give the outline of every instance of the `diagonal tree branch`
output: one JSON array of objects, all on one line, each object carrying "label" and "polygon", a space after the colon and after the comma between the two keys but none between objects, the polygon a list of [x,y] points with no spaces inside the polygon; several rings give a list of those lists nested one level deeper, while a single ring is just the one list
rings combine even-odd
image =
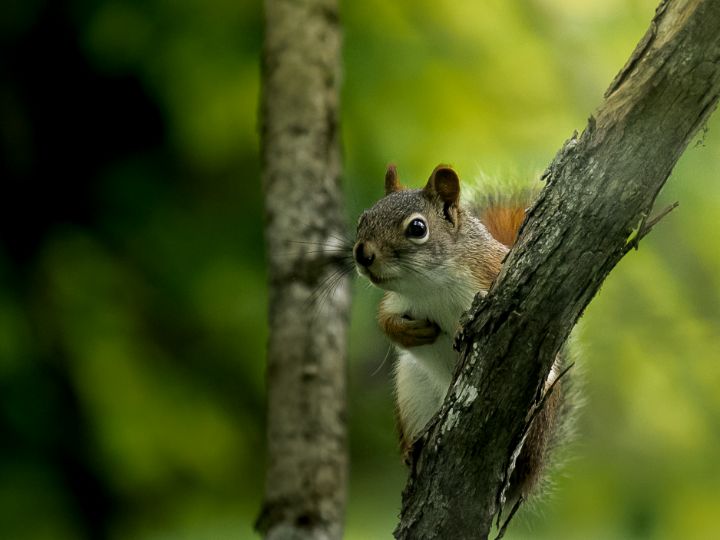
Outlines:
[{"label": "diagonal tree branch", "polygon": [[499,508],[499,494],[513,453],[518,446],[528,414],[537,403],[554,357],[607,275],[622,258],[633,231],[641,229],[657,195],[690,140],[716,107],[720,90],[720,3],[716,0],[680,0],[661,3],[645,36],[607,91],[605,99],[580,136],[574,135],[561,149],[545,174],[548,183],[530,212],[517,242],[488,296],[476,300],[458,341],[462,362],[439,415],[413,453],[415,458],[404,494],[401,520],[394,534],[399,539],[450,538],[486,538]]}]

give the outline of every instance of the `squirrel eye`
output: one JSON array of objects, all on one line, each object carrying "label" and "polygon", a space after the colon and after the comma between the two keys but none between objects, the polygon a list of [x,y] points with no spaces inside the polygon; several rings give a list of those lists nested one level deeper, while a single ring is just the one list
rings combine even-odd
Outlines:
[{"label": "squirrel eye", "polygon": [[408,236],[412,237],[417,238],[423,237],[426,233],[427,229],[425,223],[420,219],[416,218],[409,223],[406,230]]},{"label": "squirrel eye", "polygon": [[421,218],[416,218],[411,220],[408,224],[406,228],[406,235],[409,239],[413,239],[417,240],[424,239],[427,235],[427,225]]}]

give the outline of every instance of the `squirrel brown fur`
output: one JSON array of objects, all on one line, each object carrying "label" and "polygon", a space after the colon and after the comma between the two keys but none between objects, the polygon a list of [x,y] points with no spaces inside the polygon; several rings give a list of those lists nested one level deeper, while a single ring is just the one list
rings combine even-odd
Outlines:
[{"label": "squirrel brown fur", "polygon": [[[476,293],[485,294],[498,274],[508,250],[514,243],[531,200],[491,197],[477,209],[460,203],[460,180],[450,166],[440,165],[435,168],[423,189],[406,189],[400,184],[395,166],[388,167],[385,179],[385,196],[359,218],[353,254],[358,272],[386,292],[379,306],[378,323],[385,334],[396,346],[398,354],[395,371],[396,408],[402,450],[406,455],[413,442],[440,407],[451,382],[458,354],[452,347],[461,315],[468,310]],[[561,381],[557,380],[562,359],[558,357],[545,384],[545,390],[555,383],[527,434],[517,457],[510,481],[508,499],[527,498],[538,483],[547,462],[547,456],[562,419],[564,395]]]}]

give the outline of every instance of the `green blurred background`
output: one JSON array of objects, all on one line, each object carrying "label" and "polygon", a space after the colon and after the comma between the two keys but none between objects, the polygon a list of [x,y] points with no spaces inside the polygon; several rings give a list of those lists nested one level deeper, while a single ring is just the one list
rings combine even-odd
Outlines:
[{"label": "green blurred background", "polygon": [[[0,537],[10,539],[201,539],[254,538],[251,528],[262,495],[264,435],[264,346],[268,332],[257,127],[262,14],[260,1],[190,0],[14,0],[0,7],[0,178]],[[514,523],[508,538],[720,538],[720,206],[720,114],[684,154],[657,205],[679,200],[682,205],[618,266],[586,313],[581,331],[587,403],[579,422],[579,437],[550,497],[527,510]],[[342,2],[345,29],[343,127],[348,224],[380,194],[385,164],[395,161],[406,184],[419,185],[438,162],[450,162],[467,178],[487,173],[533,174],[544,167],[573,129],[580,129],[650,22],[655,0],[396,1]],[[396,453],[387,344],[372,319],[378,294],[357,283],[353,314],[349,378],[352,467],[346,538],[389,538],[396,520],[405,473]]]}]

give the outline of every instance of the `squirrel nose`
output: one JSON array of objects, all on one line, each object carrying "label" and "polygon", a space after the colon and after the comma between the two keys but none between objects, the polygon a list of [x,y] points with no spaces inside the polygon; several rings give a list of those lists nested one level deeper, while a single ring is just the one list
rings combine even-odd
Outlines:
[{"label": "squirrel nose", "polygon": [[358,264],[364,267],[368,267],[372,264],[375,259],[375,255],[372,249],[368,249],[368,246],[361,242],[360,242],[355,245],[354,252],[354,257]]}]

